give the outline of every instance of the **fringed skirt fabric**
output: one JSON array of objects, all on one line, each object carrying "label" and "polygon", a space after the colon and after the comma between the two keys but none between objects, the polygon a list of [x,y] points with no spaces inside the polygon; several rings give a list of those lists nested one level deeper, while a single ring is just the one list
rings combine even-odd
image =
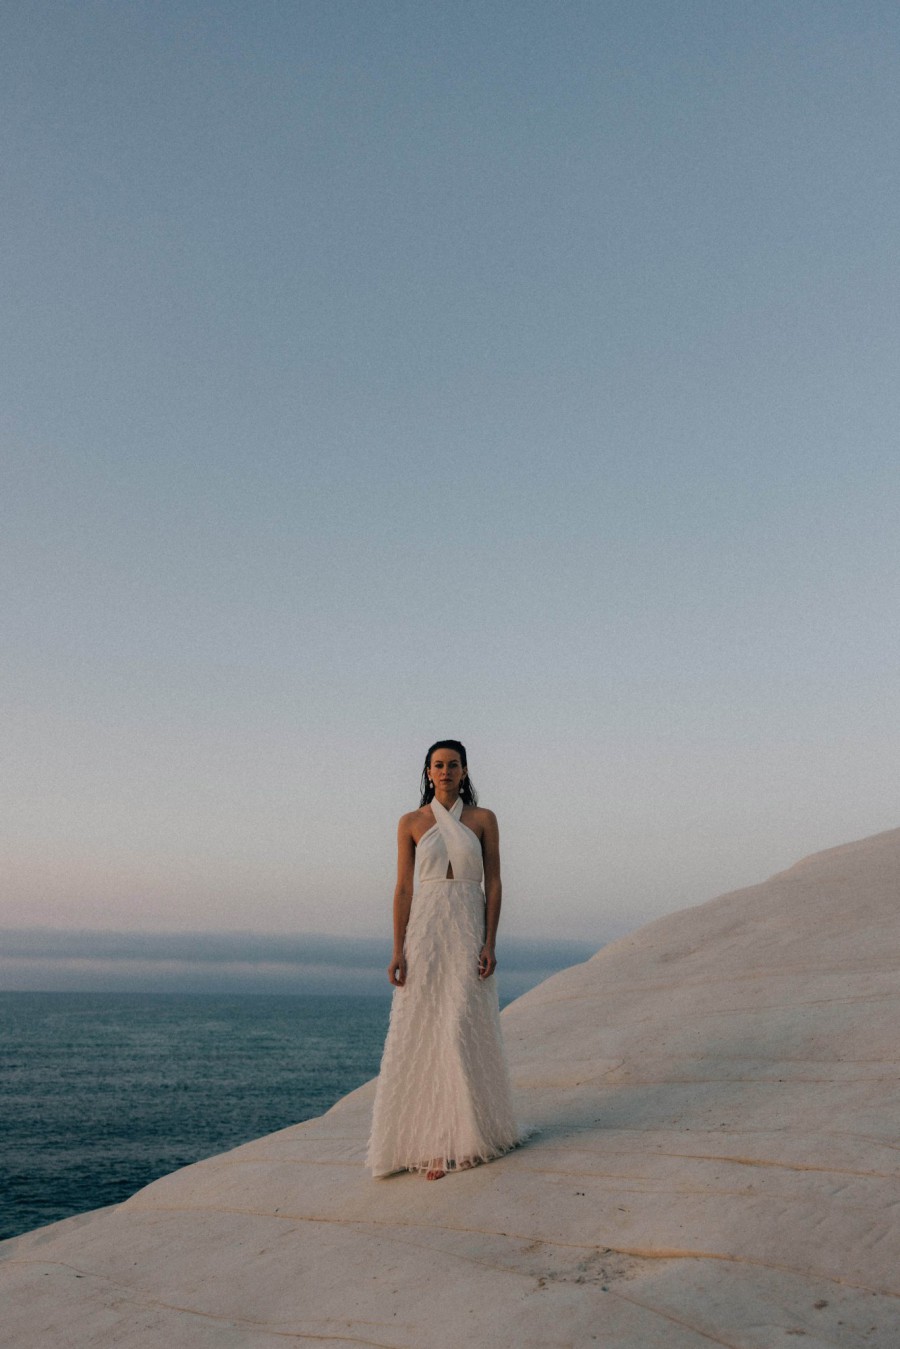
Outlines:
[{"label": "fringed skirt fabric", "polygon": [[376,1178],[404,1170],[450,1170],[494,1159],[523,1141],[513,1113],[508,1069],[502,1040],[496,977],[480,980],[476,963],[484,940],[485,897],[480,883],[475,881],[450,879],[425,881],[415,891],[406,937],[407,983],[394,991],[389,1028],[381,1065],[366,1163]]}]

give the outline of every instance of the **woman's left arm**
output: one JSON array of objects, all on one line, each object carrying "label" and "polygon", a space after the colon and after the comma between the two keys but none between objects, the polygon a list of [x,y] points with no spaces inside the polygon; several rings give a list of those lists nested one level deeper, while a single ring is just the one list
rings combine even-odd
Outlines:
[{"label": "woman's left arm", "polygon": [[485,940],[479,959],[479,973],[481,978],[486,978],[493,974],[496,967],[495,947],[501,907],[502,889],[500,868],[499,831],[496,816],[490,810],[483,810],[484,822],[481,842],[482,846],[486,908]]}]

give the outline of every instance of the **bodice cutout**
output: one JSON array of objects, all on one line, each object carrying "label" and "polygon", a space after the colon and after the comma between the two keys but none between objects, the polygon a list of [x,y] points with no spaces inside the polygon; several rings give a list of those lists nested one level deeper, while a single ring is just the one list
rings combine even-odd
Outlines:
[{"label": "bodice cutout", "polygon": [[[462,797],[458,797],[450,812],[434,797],[431,804],[436,823],[420,837],[417,847],[417,873],[419,884],[428,881],[449,879],[481,882],[483,875],[483,862],[480,840],[460,819],[463,807]],[[448,877],[448,867],[452,867],[452,877]]]}]

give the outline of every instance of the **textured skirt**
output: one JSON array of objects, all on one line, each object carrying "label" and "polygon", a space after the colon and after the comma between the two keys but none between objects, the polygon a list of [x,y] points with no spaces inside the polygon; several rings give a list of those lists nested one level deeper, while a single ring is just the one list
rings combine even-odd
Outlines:
[{"label": "textured skirt", "polygon": [[496,975],[482,981],[478,974],[478,957],[484,942],[485,898],[480,882],[446,879],[425,881],[415,890],[406,937],[407,981],[403,987],[394,989],[390,1020],[378,1082],[366,1164],[376,1178],[404,1170],[450,1169],[493,1159],[520,1143],[522,1136],[516,1125],[500,1024]]}]

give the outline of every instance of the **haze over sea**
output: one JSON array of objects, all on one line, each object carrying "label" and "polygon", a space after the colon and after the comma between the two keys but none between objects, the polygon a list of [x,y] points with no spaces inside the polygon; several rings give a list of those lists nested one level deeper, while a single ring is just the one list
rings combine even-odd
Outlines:
[{"label": "haze over sea", "polygon": [[[6,990],[113,991],[375,995],[387,998],[392,990],[385,975],[392,947],[389,933],[380,938],[346,938],[316,934],[281,935],[249,932],[164,932],[150,933],[42,928],[0,929],[0,986]],[[513,998],[559,969],[590,957],[602,944],[628,929],[621,924],[605,923],[603,937],[592,942],[553,939],[527,940],[501,934],[498,946],[501,997]]]}]

